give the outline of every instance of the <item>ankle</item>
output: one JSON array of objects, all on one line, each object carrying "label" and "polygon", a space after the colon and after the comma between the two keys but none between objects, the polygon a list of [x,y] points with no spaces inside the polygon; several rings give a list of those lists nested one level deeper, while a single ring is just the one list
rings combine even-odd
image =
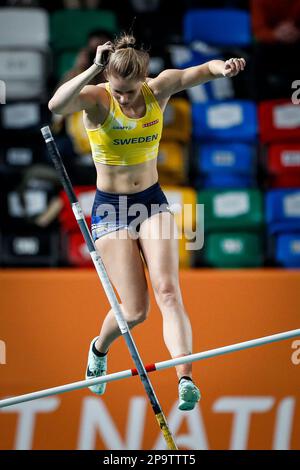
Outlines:
[{"label": "ankle", "polygon": [[187,380],[193,382],[193,381],[192,377],[183,375],[183,376],[180,377],[178,381],[178,384],[180,384],[181,380]]},{"label": "ankle", "polygon": [[106,352],[99,350],[96,346],[97,341],[98,340],[94,341],[92,347],[92,351],[95,355],[99,357],[103,357],[107,355],[108,351],[108,349]]}]

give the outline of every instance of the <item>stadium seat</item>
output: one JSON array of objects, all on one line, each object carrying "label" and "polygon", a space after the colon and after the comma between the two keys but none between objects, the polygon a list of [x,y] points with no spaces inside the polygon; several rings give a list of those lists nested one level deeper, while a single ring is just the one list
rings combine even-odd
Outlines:
[{"label": "stadium seat", "polygon": [[236,46],[244,47],[248,46],[252,43],[251,24],[250,13],[236,9],[225,9],[196,9],[187,11],[184,17],[183,28],[184,40],[187,45],[196,41],[203,41],[209,44],[225,47]]},{"label": "stadium seat", "polygon": [[66,234],[64,234],[63,241],[63,250],[64,256],[68,264],[74,267],[85,267],[94,266],[91,258],[86,244],[82,234],[77,232],[69,232]]},{"label": "stadium seat", "polygon": [[179,262],[180,268],[184,268],[191,267],[192,263],[192,254],[193,252],[190,246],[195,242],[196,230],[196,193],[194,189],[189,187],[179,187],[168,185],[170,186],[161,186],[166,196],[172,211],[173,211],[178,230]]},{"label": "stadium seat", "polygon": [[290,233],[286,234],[277,236],[276,245],[276,262],[280,264],[286,268],[300,268],[300,233],[291,234]]},{"label": "stadium seat", "polygon": [[13,138],[14,140],[25,137],[27,138],[32,134],[38,134],[38,140],[42,141],[42,137],[40,133],[40,129],[42,125],[49,121],[49,110],[45,104],[41,104],[35,101],[18,101],[16,102],[8,103],[4,106],[0,106],[0,131],[4,131],[7,139],[11,141]]},{"label": "stadium seat", "polygon": [[193,135],[196,139],[204,141],[243,142],[250,143],[255,142],[257,137],[257,125],[256,106],[254,102],[243,100],[237,100],[233,101],[228,101],[220,103],[215,101],[204,104],[192,104]]},{"label": "stadium seat", "polygon": [[206,44],[188,45],[190,46],[173,44],[168,46],[168,49],[170,53],[172,63],[175,68],[184,69],[190,67],[195,66],[207,61],[219,58],[222,53],[218,48],[210,46]]},{"label": "stadium seat", "polygon": [[260,191],[255,189],[245,190],[239,189],[223,191],[219,190],[208,190],[197,192],[197,204],[204,204],[204,214],[205,232],[212,231],[222,232],[247,230],[252,231],[257,231],[261,230],[264,219],[263,214],[262,197]]},{"label": "stadium seat", "polygon": [[[169,47],[173,65],[176,68],[182,69],[198,65],[214,59],[222,59],[222,53],[218,49],[209,47],[206,45],[200,44],[202,45],[197,45],[197,49],[184,46],[173,45]],[[204,103],[213,100],[219,100],[232,99],[235,95],[232,80],[224,77],[222,80],[215,80],[189,88],[186,91],[190,99],[191,103]]]},{"label": "stadium seat", "polygon": [[18,231],[18,234],[12,232],[2,233],[2,246],[1,263],[3,266],[20,267],[33,267],[37,266],[54,267],[59,265],[60,258],[59,243],[59,236],[57,232],[47,230],[46,232],[35,231],[32,229],[26,232],[23,230]]},{"label": "stadium seat", "polygon": [[43,51],[48,51],[49,33],[49,29],[48,12],[41,8],[4,7],[0,9],[0,40],[1,48],[17,48],[21,47],[25,49],[37,49]]},{"label": "stadium seat", "polygon": [[235,189],[236,188],[251,188],[256,187],[256,182],[254,178],[250,176],[241,175],[234,173],[230,174],[230,173],[225,174],[219,173],[214,174],[210,174],[205,176],[203,184],[203,189],[211,189],[216,188],[222,189],[231,188]]},{"label": "stadium seat", "polygon": [[296,143],[294,144],[275,144],[270,146],[268,150],[267,161],[267,167],[271,181],[271,187],[276,188],[291,188],[296,187],[300,188],[300,143]]},{"label": "stadium seat", "polygon": [[279,99],[277,100],[273,100],[261,102],[258,109],[260,139],[264,144],[273,143],[277,143],[300,142],[300,107],[293,104],[291,101],[283,99]]},{"label": "stadium seat", "polygon": [[52,14],[50,19],[51,37],[51,44],[56,52],[70,50],[74,50],[85,46],[90,32],[94,30],[103,29],[113,33],[117,33],[117,19],[115,14],[113,11],[97,9],[97,10],[66,9],[57,11]]},{"label": "stadium seat", "polygon": [[192,131],[191,114],[191,110],[189,102],[185,99],[181,98],[174,98],[169,101],[167,106],[164,112],[164,123],[162,137],[162,141],[170,141],[174,140],[183,143],[189,143],[191,136]]},{"label": "stadium seat", "polygon": [[16,50],[2,49],[0,52],[0,76],[6,85],[6,100],[11,100],[36,99],[41,100],[45,97],[47,92],[46,88],[47,76],[44,56],[39,51],[29,50]]},{"label": "stadium seat", "polygon": [[158,155],[158,165],[159,177],[161,184],[167,184],[178,185],[182,184],[186,182],[186,163],[187,157],[186,152],[184,146],[176,142],[161,142]]},{"label": "stadium seat", "polygon": [[16,142],[11,141],[9,142],[2,142],[0,149],[0,167],[1,171],[4,171],[15,168],[13,169],[20,170],[26,168],[35,163],[41,162],[43,153],[42,142],[30,142],[30,139],[23,138],[25,139],[20,139]]},{"label": "stadium seat", "polygon": [[204,250],[204,260],[206,265],[219,268],[243,268],[260,267],[263,263],[263,253],[261,239],[258,235],[247,233],[217,233],[213,234],[208,234],[205,239]]},{"label": "stadium seat", "polygon": [[67,135],[69,136],[72,142],[75,152],[79,155],[91,154],[91,149],[88,137],[83,121],[83,113],[80,111],[69,115],[65,119],[65,126]]},{"label": "stadium seat", "polygon": [[70,51],[68,49],[68,51],[60,53],[57,58],[56,60],[55,67],[55,75],[57,79],[57,80],[61,80],[66,73],[70,71],[73,67],[75,63],[78,54],[78,50]]},{"label": "stadium seat", "polygon": [[192,104],[203,103],[207,103],[211,101],[222,101],[234,98],[234,90],[231,83],[229,79],[225,78],[222,80],[218,80],[212,81],[189,88],[186,91],[187,94],[191,103]]},{"label": "stadium seat", "polygon": [[274,189],[266,193],[266,218],[267,228],[269,235],[274,235],[282,233],[295,232],[300,232],[300,189]]},{"label": "stadium seat", "polygon": [[300,175],[298,174],[293,175],[289,174],[283,174],[277,176],[273,178],[271,178],[270,187],[274,189],[281,189],[296,188],[300,188]]},{"label": "stadium seat", "polygon": [[[90,226],[92,207],[95,195],[96,190],[94,186],[74,186],[74,190],[82,209],[87,222],[88,226]],[[59,218],[62,230],[65,232],[79,232],[78,224],[75,218],[67,196],[65,192],[61,190],[60,196],[62,203],[63,207],[60,214]]]},{"label": "stadium seat", "polygon": [[166,58],[163,54],[159,55],[154,53],[155,54],[150,56],[149,65],[149,69],[148,69],[150,78],[151,77],[155,77],[156,76],[168,67],[167,66]]},{"label": "stadium seat", "polygon": [[[1,208],[0,223],[1,230],[10,231],[26,229],[39,230],[34,221],[40,216],[45,213],[50,203],[57,195],[57,182],[51,181],[51,179],[46,180],[45,174],[40,177],[30,177],[30,173],[34,172],[30,166],[26,177],[20,171],[13,171],[4,174],[0,173],[0,182],[1,186],[0,197],[0,204]],[[48,228],[55,227],[58,221],[54,220]],[[40,230],[43,231],[42,227]]]},{"label": "stadium seat", "polygon": [[198,161],[198,170],[205,176],[204,185],[205,188],[245,188],[255,186],[256,154],[253,147],[249,145],[240,143],[234,144],[208,144],[199,146]]}]

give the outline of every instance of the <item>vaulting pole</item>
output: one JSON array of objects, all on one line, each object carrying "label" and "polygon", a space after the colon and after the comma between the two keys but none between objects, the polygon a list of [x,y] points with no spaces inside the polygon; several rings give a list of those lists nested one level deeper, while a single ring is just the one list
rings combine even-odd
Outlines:
[{"label": "vaulting pole", "polygon": [[[227,354],[277,342],[297,337],[300,337],[300,329],[296,329],[288,331],[247,341],[226,346],[177,358],[156,363],[150,364],[145,366],[146,371],[149,372],[161,370],[182,364],[190,363]],[[86,388],[92,385],[111,382],[138,375],[137,369],[129,369],[93,379],[84,380],[47,389],[5,399],[0,400],[0,408],[6,407],[21,403],[80,389]]]}]

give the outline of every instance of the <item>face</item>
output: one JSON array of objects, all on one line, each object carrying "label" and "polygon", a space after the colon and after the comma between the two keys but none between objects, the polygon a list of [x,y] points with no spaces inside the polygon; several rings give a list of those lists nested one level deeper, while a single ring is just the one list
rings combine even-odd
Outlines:
[{"label": "face", "polygon": [[138,98],[141,91],[142,85],[143,82],[141,80],[120,78],[122,77],[109,76],[109,81],[112,94],[114,97],[122,107],[130,107],[134,105]]}]

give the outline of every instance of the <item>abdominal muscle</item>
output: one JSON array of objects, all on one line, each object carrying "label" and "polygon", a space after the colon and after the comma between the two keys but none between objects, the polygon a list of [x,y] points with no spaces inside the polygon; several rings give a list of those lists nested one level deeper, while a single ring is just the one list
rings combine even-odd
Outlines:
[{"label": "abdominal muscle", "polygon": [[135,165],[126,166],[114,165],[108,165],[99,163],[95,163],[97,174],[97,187],[100,191],[115,193],[124,193],[128,194],[143,191],[158,181],[157,162],[157,158],[149,161]]}]

